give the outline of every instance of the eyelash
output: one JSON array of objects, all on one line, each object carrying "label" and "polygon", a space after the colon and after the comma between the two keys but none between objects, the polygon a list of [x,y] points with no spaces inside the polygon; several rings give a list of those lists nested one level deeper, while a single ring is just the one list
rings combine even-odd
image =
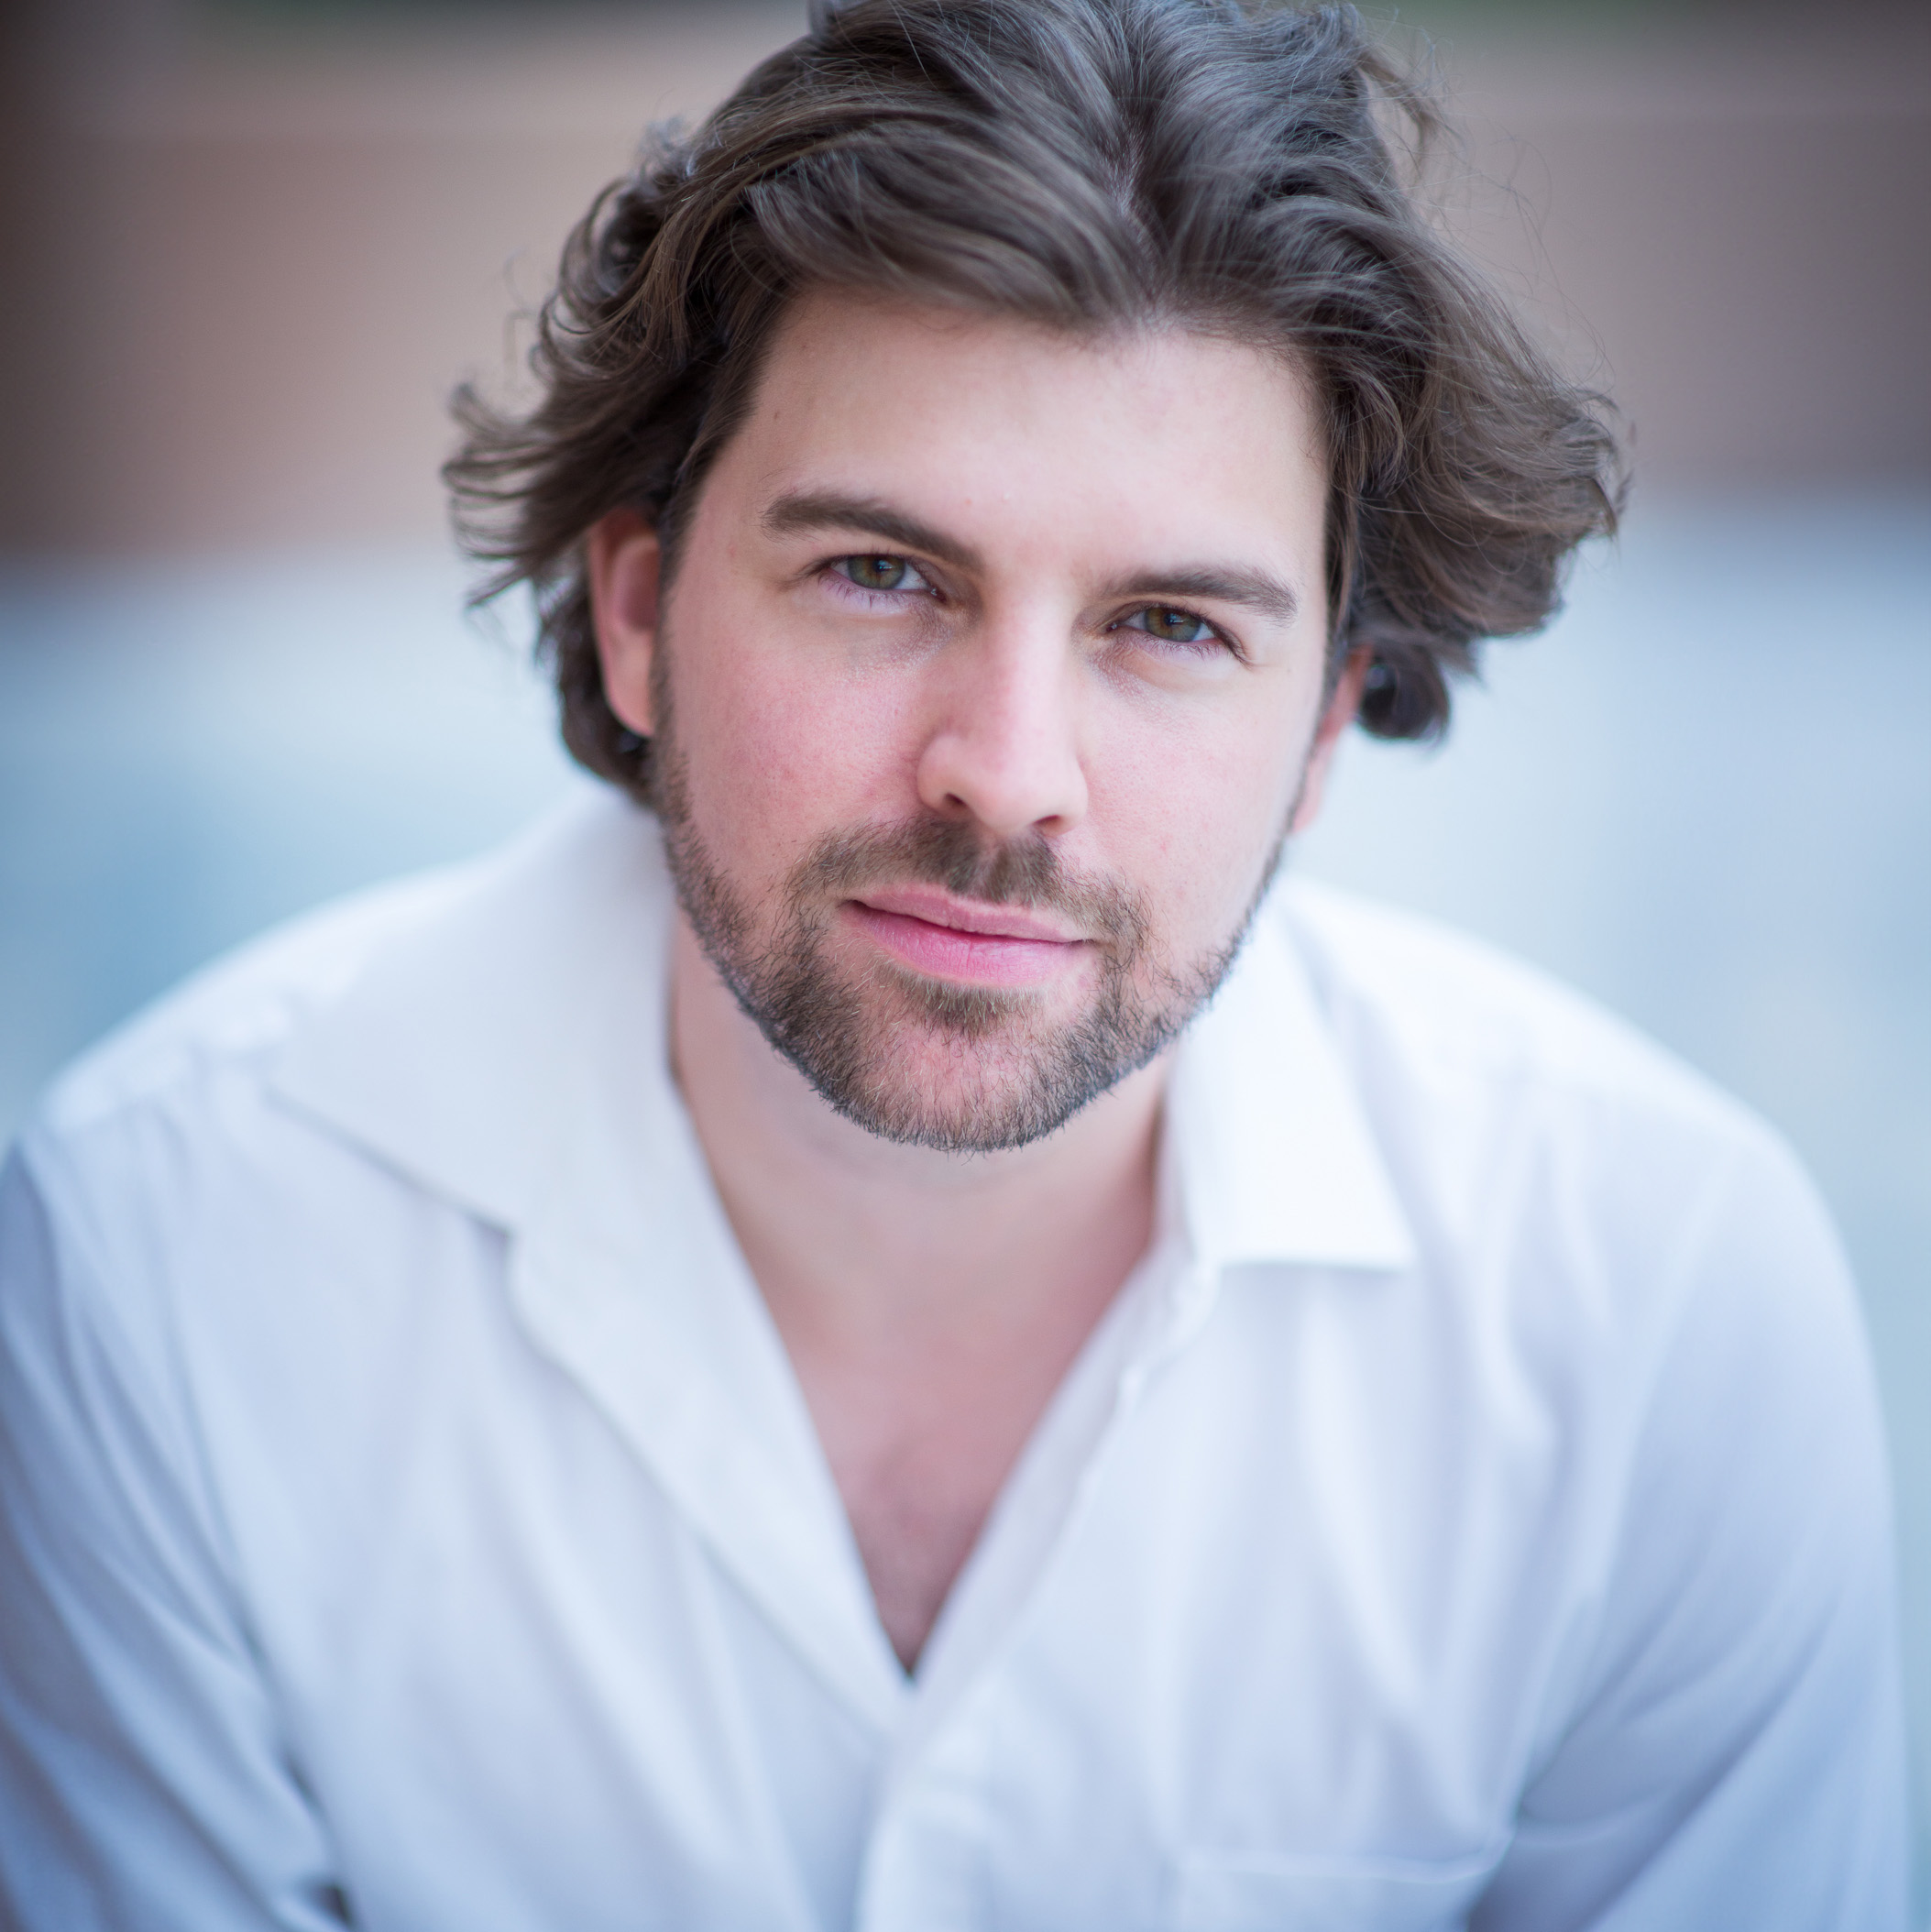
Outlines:
[{"label": "eyelash", "polygon": [[[1179,652],[1209,654],[1220,649],[1244,661],[1245,654],[1236,642],[1210,620],[1182,606],[1158,602],[1139,606],[1106,626],[1109,632],[1133,628],[1151,642]],[[1144,618],[1155,611],[1162,611],[1177,618],[1183,618],[1202,628],[1208,635],[1201,638],[1184,640],[1158,637],[1149,629],[1131,623],[1134,618]]]},{"label": "eyelash", "polygon": [[[914,561],[897,554],[874,551],[845,554],[827,560],[818,567],[821,577],[835,578],[843,588],[839,594],[862,598],[868,605],[880,598],[893,602],[911,596],[942,600],[943,595]],[[1151,602],[1137,607],[1109,621],[1105,628],[1108,634],[1130,628],[1147,638],[1150,644],[1165,644],[1179,652],[1206,654],[1218,648],[1245,663],[1246,655],[1238,643],[1212,621],[1180,605]],[[841,566],[868,562],[899,564],[920,580],[915,585],[875,587],[858,583]],[[1158,609],[1186,618],[1204,628],[1209,636],[1187,641],[1158,638],[1150,630],[1131,621]]]},{"label": "eyelash", "polygon": [[[941,594],[924,571],[910,559],[892,553],[867,552],[848,554],[828,560],[820,568],[821,576],[835,578],[849,590],[863,598],[901,598],[906,597],[938,598]],[[905,572],[918,578],[917,584],[881,587],[865,585],[848,575],[842,566],[868,563],[902,565]]]}]

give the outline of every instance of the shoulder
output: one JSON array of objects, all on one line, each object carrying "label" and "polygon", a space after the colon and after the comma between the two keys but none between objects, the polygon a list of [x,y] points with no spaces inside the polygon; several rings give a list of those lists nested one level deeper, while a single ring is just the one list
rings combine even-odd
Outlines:
[{"label": "shoulder", "polygon": [[499,1226],[513,1223],[543,1164],[553,1128],[582,1110],[584,1088],[617,1052],[609,1041],[650,1000],[630,987],[665,925],[667,894],[654,827],[626,801],[599,790],[578,796],[502,849],[468,862],[356,895],[284,927],[211,966],[103,1042],[58,1081],[20,1137],[22,1170],[71,1238],[97,1247],[98,1270],[123,1279],[173,1273],[200,1281],[236,1274],[246,1253],[262,1280],[287,1282],[290,1268],[272,1256],[330,1246],[348,1229],[390,1228],[404,1248],[423,1212]]},{"label": "shoulder", "polygon": [[461,917],[518,848],[365,889],[291,919],[207,965],[110,1032],[58,1077],[21,1131],[17,1154],[43,1194],[66,1199],[79,1220],[98,1228],[126,1219],[139,1199],[160,1219],[169,1221],[194,1186],[281,1136],[291,1124],[270,1103],[269,1072],[291,1048],[327,1026],[379,962]]},{"label": "shoulder", "polygon": [[[107,1036],[59,1078],[22,1131],[9,1169],[11,1184],[0,1207],[0,1252],[28,1240],[38,1263],[6,1268],[6,1300],[16,1318],[24,1303],[45,1295],[94,1311],[89,1320],[162,1333],[179,1279],[274,1278],[247,1225],[250,1209],[294,1201],[329,1211],[316,1177],[341,1160],[326,1138],[275,1101],[269,1076],[280,1055],[336,1007],[371,963],[411,933],[433,926],[472,888],[471,868],[461,867],[365,891],[292,920],[209,965]],[[298,1218],[289,1230],[291,1241],[312,1240],[317,1230]]]},{"label": "shoulder", "polygon": [[1860,1348],[1853,1294],[1831,1219],[1804,1169],[1777,1130],[1694,1069],[1591,1000],[1495,949],[1424,919],[1301,880],[1278,894],[1272,908],[1298,952],[1406,1211],[1435,1268],[1515,1336],[1554,1336],[1603,1366],[1619,1356],[1640,1386],[1689,1324],[1732,1336],[1769,1323],[1791,1342],[1789,1369],[1827,1334],[1837,1353]]},{"label": "shoulder", "polygon": [[1305,880],[1293,880],[1277,895],[1273,907],[1301,959],[1331,1028],[1368,1093],[1431,1111],[1439,1106],[1458,1111],[1471,1128],[1485,1118],[1535,1116],[1546,1128],[1620,1124],[1683,1144],[1791,1164],[1781,1139],[1759,1116],[1684,1060],[1592,999],[1498,948],[1413,914]]},{"label": "shoulder", "polygon": [[[477,858],[363,890],[292,919],[214,961],[115,1029],[71,1065],[48,1092],[27,1130],[27,1140],[71,1141],[129,1114],[184,1096],[216,1077],[266,1067],[282,1051],[339,1018],[375,982],[389,991],[397,961],[429,953],[444,976],[443,998],[462,997],[461,962],[486,960],[553,915],[558,882],[576,886],[615,832],[631,834],[631,808],[599,793],[576,798],[504,846]],[[433,986],[418,1003],[423,1010],[395,1015],[400,1025],[427,1025],[439,1000]]]},{"label": "shoulder", "polygon": [[145,1105],[164,1103],[218,1071],[261,1060],[300,1032],[307,1020],[331,1007],[371,960],[400,938],[433,921],[470,890],[477,867],[462,865],[366,890],[294,918],[208,965],[116,1028],[69,1067],[48,1092],[28,1131],[29,1142],[73,1141]]}]

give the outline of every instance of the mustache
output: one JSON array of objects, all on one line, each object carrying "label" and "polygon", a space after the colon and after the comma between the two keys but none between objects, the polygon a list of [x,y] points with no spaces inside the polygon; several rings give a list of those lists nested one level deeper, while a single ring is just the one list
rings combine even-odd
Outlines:
[{"label": "mustache", "polygon": [[1145,943],[1148,920],[1136,895],[1117,883],[1074,874],[1043,833],[990,842],[967,820],[931,817],[898,825],[847,829],[828,834],[812,845],[786,882],[793,904],[855,896],[870,886],[910,882],[938,886],[958,897],[1059,913],[1101,942],[1124,952],[1135,952]]}]

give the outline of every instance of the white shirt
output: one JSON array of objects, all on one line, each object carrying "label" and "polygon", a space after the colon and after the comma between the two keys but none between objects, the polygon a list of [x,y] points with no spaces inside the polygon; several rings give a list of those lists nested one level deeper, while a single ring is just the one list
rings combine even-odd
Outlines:
[{"label": "white shirt", "polygon": [[1602,1015],[1467,942],[1308,886],[1284,887],[1178,1057],[1163,1124],[1160,1235],[1048,1411],[909,1681],[893,1656],[790,1365],[733,1242],[665,1063],[669,891],[652,821],[604,797],[578,805],[502,857],[312,919],[207,975],[70,1075],[25,1138],[0,1193],[0,1896],[28,1932],[328,1927],[348,1907],[368,1932],[731,1932],[1481,1927],[1893,1931],[1904,1925],[1904,1821],[1886,1491],[1864,1349],[1838,1249],[1809,1187],[1761,1125]]}]

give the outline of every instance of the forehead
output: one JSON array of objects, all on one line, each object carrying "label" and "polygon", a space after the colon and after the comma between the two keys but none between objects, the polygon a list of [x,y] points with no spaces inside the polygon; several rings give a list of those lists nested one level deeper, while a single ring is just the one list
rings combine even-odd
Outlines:
[{"label": "forehead", "polygon": [[719,459],[717,480],[730,492],[769,499],[799,488],[883,498],[927,518],[1032,532],[1043,540],[1120,547],[1276,546],[1289,537],[1299,551],[1322,521],[1327,467],[1311,383],[1289,355],[1178,324],[1078,335],[1025,322],[817,291],[799,298],[775,329],[743,421]]}]

